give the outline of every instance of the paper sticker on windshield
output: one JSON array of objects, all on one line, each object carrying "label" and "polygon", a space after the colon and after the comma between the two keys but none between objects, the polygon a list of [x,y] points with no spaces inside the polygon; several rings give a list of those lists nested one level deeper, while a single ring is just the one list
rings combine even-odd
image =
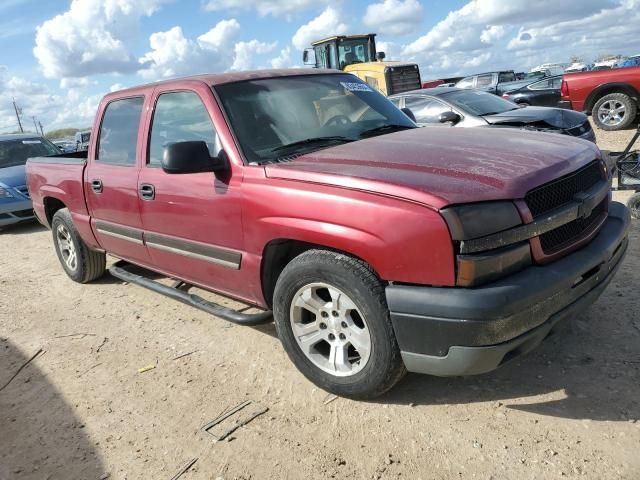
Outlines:
[{"label": "paper sticker on windshield", "polygon": [[353,92],[361,91],[362,92],[371,92],[373,91],[367,84],[355,82],[340,82],[341,85],[347,90]]},{"label": "paper sticker on windshield", "polygon": [[41,141],[39,140],[23,140],[22,143],[25,144],[41,144]]}]

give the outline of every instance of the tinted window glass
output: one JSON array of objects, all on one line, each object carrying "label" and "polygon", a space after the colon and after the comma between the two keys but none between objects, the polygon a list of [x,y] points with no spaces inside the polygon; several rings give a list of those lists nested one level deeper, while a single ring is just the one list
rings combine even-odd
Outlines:
[{"label": "tinted window glass", "polygon": [[509,82],[517,80],[516,79],[515,74],[510,72],[504,72],[499,74],[499,83]]},{"label": "tinted window glass", "polygon": [[463,79],[456,84],[456,87],[461,88],[473,88],[473,85],[474,77],[468,77]]},{"label": "tinted window glass", "polygon": [[432,98],[424,97],[407,97],[405,100],[406,107],[410,108],[419,123],[439,123],[439,117],[443,112],[451,110],[447,106]]},{"label": "tinted window glass", "polygon": [[25,164],[28,158],[32,157],[56,155],[62,152],[45,138],[35,138],[24,138],[4,141],[0,141],[0,168],[15,166]]},{"label": "tinted window glass", "polygon": [[532,84],[527,87],[531,90],[533,90],[560,89],[561,77],[557,78],[546,78],[538,82]]},{"label": "tinted window glass", "polygon": [[486,115],[500,113],[512,110],[517,110],[519,107],[515,104],[493,94],[487,92],[474,90],[472,91],[466,90],[464,91],[455,91],[448,93],[442,95],[448,102],[458,109],[464,112],[469,112],[475,115]]},{"label": "tinted window glass", "polygon": [[491,74],[487,74],[485,75],[480,75],[477,77],[477,81],[476,86],[478,88],[486,87],[491,85],[493,81],[493,75]]},{"label": "tinted window glass", "polygon": [[144,97],[135,97],[112,102],[107,106],[103,118],[99,136],[99,150],[97,160],[104,163],[124,165],[134,165],[136,158],[136,150],[141,111],[144,101]]},{"label": "tinted window glass", "polygon": [[149,165],[160,165],[165,147],[171,143],[186,141],[202,141],[206,142],[211,156],[216,156],[220,150],[219,143],[212,122],[206,109],[199,96],[193,92],[174,92],[162,94],[158,97],[153,118],[149,149]]}]

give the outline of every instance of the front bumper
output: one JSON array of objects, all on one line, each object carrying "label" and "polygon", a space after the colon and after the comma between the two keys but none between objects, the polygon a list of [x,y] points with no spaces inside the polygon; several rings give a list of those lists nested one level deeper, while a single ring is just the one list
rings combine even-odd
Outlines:
[{"label": "front bumper", "polygon": [[496,282],[476,288],[444,288],[417,286],[391,285],[386,288],[386,295],[392,321],[405,365],[409,371],[442,376],[469,375],[489,372],[507,361],[534,348],[545,338],[556,323],[567,318],[576,316],[596,300],[611,280],[627,250],[630,214],[624,205],[613,201],[610,207],[609,216],[599,233],[588,245],[564,258],[543,266],[533,266]]},{"label": "front bumper", "polygon": [[0,227],[17,223],[23,221],[33,219],[34,217],[33,209],[31,200],[19,200],[17,201],[0,203]]}]

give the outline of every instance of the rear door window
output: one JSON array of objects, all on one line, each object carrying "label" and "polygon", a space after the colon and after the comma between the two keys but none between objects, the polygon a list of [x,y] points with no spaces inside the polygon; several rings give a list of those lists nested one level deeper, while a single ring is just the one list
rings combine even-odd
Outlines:
[{"label": "rear door window", "polygon": [[515,74],[511,72],[503,72],[499,74],[499,78],[498,83],[502,83],[516,81]]},{"label": "rear door window", "polygon": [[476,88],[481,88],[490,86],[493,82],[493,74],[487,74],[483,75],[478,75],[477,79]]},{"label": "rear door window", "polygon": [[111,102],[106,107],[99,133],[98,142],[98,154],[96,160],[102,163],[121,165],[135,165],[136,159],[137,140],[144,97],[133,97]]},{"label": "rear door window", "polygon": [[205,141],[212,157],[218,155],[221,149],[220,142],[206,108],[197,93],[188,91],[176,92],[164,93],[159,96],[156,105],[150,134],[148,165],[153,166],[160,166],[165,147],[171,143],[190,141]]}]

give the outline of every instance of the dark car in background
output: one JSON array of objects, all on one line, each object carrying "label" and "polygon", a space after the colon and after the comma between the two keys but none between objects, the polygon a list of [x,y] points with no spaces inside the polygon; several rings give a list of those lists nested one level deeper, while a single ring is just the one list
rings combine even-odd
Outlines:
[{"label": "dark car in background", "polygon": [[58,155],[62,152],[48,140],[39,136],[26,134],[12,134],[10,135],[0,135],[0,228],[9,225],[34,218],[30,196],[26,184],[25,164],[28,158],[32,157]]},{"label": "dark car in background", "polygon": [[564,134],[595,142],[595,135],[586,115],[581,113],[559,108],[539,107],[521,107],[502,98],[484,91],[445,87],[433,88],[408,92],[388,97],[397,107],[411,110],[418,125],[425,126],[486,127],[506,127]]},{"label": "dark car in background", "polygon": [[522,106],[534,106],[557,107],[560,97],[560,91],[562,80],[562,75],[557,76],[548,77],[536,82],[523,85],[517,85],[513,89],[505,91],[502,95],[503,98]]},{"label": "dark car in background", "polygon": [[488,72],[466,77],[456,83],[455,87],[463,89],[477,89],[500,95],[503,91],[502,84],[518,81],[513,70],[504,71]]}]

